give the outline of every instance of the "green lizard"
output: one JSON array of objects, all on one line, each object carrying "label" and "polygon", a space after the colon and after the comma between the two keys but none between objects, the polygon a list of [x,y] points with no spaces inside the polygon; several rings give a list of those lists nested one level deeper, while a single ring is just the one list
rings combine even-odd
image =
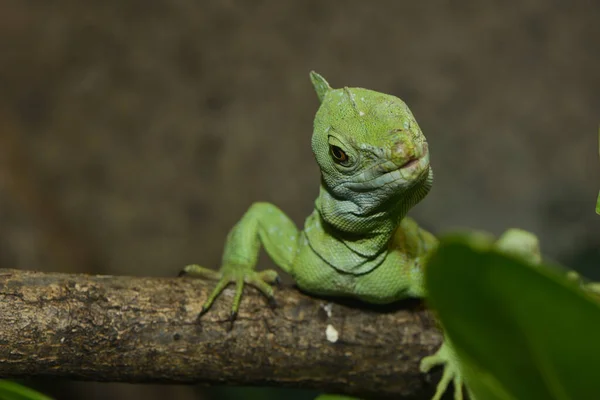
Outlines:
[{"label": "green lizard", "polygon": [[[300,288],[315,295],[348,296],[370,303],[385,304],[409,297],[424,297],[423,270],[427,257],[436,248],[437,240],[432,234],[422,229],[405,214],[428,194],[433,178],[427,141],[407,105],[397,97],[361,88],[332,89],[326,79],[312,71],[310,77],[321,104],[316,114],[312,139],[312,148],[321,172],[320,192],[313,212],[306,220],[303,230],[299,230],[281,210],[269,203],[254,203],[229,233],[225,245],[221,269],[216,271],[195,265],[184,267],[183,273],[218,280],[217,285],[202,307],[203,314],[228,284],[234,283],[236,287],[232,310],[232,320],[237,315],[244,284],[251,284],[273,300],[272,285],[279,278],[275,270],[255,271],[259,250],[261,244],[277,265],[292,276]],[[455,399],[462,399],[462,373],[447,338],[437,353],[422,360],[421,369],[425,372],[437,365],[444,365],[443,376],[437,387],[434,399],[440,399],[451,381],[455,384]],[[534,259],[540,258],[536,238],[524,231],[510,230],[498,242],[499,246]]]}]

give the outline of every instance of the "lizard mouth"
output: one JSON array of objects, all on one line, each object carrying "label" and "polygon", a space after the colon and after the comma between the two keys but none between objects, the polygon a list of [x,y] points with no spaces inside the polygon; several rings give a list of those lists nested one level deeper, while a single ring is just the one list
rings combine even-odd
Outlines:
[{"label": "lizard mouth", "polygon": [[356,176],[353,181],[347,182],[345,186],[350,189],[359,192],[363,192],[377,189],[388,185],[409,187],[429,171],[429,155],[425,144],[422,154],[417,157],[412,157],[402,165],[393,164],[389,161],[378,165]]},{"label": "lizard mouth", "polygon": [[424,143],[422,153],[418,156],[412,156],[408,161],[401,165],[398,169],[402,170],[411,168],[420,163],[423,159],[427,158],[428,160],[428,147],[427,143]]},{"label": "lizard mouth", "polygon": [[401,166],[400,167],[399,169],[403,169],[408,168],[418,163],[418,162],[420,158],[418,157],[414,157],[412,158]]}]

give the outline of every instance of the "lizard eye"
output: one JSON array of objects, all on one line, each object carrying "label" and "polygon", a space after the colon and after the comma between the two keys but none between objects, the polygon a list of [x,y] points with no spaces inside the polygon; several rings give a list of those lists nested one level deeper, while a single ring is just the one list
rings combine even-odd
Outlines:
[{"label": "lizard eye", "polygon": [[343,165],[348,163],[349,159],[349,158],[345,152],[339,147],[334,145],[330,145],[330,152],[334,160],[335,161]]}]

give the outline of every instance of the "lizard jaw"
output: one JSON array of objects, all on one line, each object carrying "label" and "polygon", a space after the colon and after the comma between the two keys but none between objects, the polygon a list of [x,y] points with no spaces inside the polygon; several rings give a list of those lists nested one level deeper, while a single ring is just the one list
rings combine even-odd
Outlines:
[{"label": "lizard jaw", "polygon": [[390,185],[394,185],[401,186],[406,188],[410,187],[428,173],[429,169],[429,158],[426,152],[421,157],[410,160],[401,166],[377,176],[373,176],[373,171],[369,171],[367,174],[363,173],[354,181],[346,182],[345,185],[348,189],[358,192],[365,192],[378,189]]}]

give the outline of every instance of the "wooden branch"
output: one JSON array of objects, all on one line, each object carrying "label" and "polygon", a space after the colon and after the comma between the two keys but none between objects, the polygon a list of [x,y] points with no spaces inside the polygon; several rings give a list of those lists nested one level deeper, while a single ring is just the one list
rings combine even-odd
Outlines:
[{"label": "wooden branch", "polygon": [[0,376],[7,378],[53,377],[83,380],[122,382],[202,383],[213,385],[255,385],[309,388],[332,393],[343,393],[364,396],[413,398],[432,391],[435,378],[419,373],[418,366],[420,358],[435,351],[442,340],[427,312],[419,304],[407,303],[397,310],[379,308],[365,309],[305,296],[293,288],[276,289],[277,309],[268,308],[264,297],[252,289],[246,289],[238,317],[233,326],[228,319],[234,290],[227,289],[207,314],[198,320],[201,304],[214,283],[191,278],[149,278],[55,274],[0,269]]}]

